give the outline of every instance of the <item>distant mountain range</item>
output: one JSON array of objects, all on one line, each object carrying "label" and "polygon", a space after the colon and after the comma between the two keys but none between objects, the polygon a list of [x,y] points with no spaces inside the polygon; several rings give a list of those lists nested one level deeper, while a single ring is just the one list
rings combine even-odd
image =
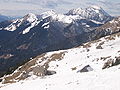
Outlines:
[{"label": "distant mountain range", "polygon": [[7,20],[10,20],[10,17],[4,16],[5,15],[0,15],[0,22]]}]

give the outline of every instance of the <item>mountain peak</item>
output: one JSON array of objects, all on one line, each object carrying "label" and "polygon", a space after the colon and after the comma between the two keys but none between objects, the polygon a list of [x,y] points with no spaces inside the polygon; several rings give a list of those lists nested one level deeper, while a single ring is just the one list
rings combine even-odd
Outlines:
[{"label": "mountain peak", "polygon": [[56,14],[57,14],[54,10],[50,10],[45,12],[44,12],[40,15],[42,18],[42,19],[46,18],[50,16],[52,16]]},{"label": "mountain peak", "polygon": [[112,17],[100,7],[98,6],[92,5],[94,6],[89,6],[89,7],[82,9],[84,8],[79,8],[70,10],[67,14],[68,15],[77,15],[81,16],[81,17],[89,20],[93,20],[101,23],[104,23],[110,20],[111,20]]},{"label": "mountain peak", "polygon": [[29,13],[25,16],[31,17],[35,17],[36,15],[32,13]]},{"label": "mountain peak", "polygon": [[23,17],[24,20],[29,22],[33,22],[33,21],[37,20],[37,19],[36,15],[32,13],[29,13]]}]

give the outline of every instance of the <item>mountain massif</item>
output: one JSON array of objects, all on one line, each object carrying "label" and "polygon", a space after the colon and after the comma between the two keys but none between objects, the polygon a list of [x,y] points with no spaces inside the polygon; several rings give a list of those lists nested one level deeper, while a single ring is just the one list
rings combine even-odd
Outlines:
[{"label": "mountain massif", "polygon": [[[69,75],[71,76],[75,74],[78,78],[75,78],[76,84],[70,79],[72,81],[66,81],[62,84],[67,88],[69,87],[69,84],[64,84],[68,83],[77,85],[76,81],[81,82],[77,79],[79,78],[78,74],[82,72],[86,72],[93,71],[94,75],[101,70],[114,66],[119,65],[120,61],[119,51],[119,47],[120,17],[113,17],[104,11],[101,7],[96,6],[92,6],[84,9],[80,8],[70,10],[67,14],[59,14],[52,10],[39,14],[41,15],[37,15],[30,13],[19,19],[9,21],[5,21],[0,23],[0,69],[1,83],[5,84],[10,83],[14,83],[23,80],[30,79],[34,79],[38,77],[45,76],[49,76],[45,78],[47,78],[51,75],[56,74],[55,79],[57,82],[57,77],[60,79],[64,78]],[[53,90],[53,86],[55,85],[55,87],[60,86],[52,82],[52,86],[47,86]],[[49,81],[54,77],[50,76],[50,79],[45,79],[44,82]],[[104,74],[107,76],[108,69]],[[43,80],[38,80],[39,83]],[[102,76],[98,76],[102,79]],[[49,83],[43,83],[41,85],[45,84]],[[73,90],[73,87],[70,88]],[[37,82],[37,78],[36,80],[35,82]],[[29,83],[25,83],[24,85]],[[44,90],[45,88],[41,89]],[[3,85],[0,86],[3,87]]]}]

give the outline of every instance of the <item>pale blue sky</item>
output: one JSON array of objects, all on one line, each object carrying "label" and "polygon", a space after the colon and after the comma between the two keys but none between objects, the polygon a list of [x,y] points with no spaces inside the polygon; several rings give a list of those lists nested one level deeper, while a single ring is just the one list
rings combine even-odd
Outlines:
[{"label": "pale blue sky", "polygon": [[101,7],[110,14],[112,15],[116,15],[120,16],[120,0],[0,0],[0,13],[2,14],[14,16],[17,15],[19,16],[24,15],[31,12],[33,13],[40,14],[42,12],[52,9],[59,13],[63,13],[67,12],[71,9],[75,8],[82,7],[84,8],[89,6],[92,5],[97,5]]}]

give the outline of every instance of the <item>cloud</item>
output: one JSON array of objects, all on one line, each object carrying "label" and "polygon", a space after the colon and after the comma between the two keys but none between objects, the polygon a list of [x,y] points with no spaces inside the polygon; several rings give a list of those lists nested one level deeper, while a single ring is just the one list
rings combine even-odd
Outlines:
[{"label": "cloud", "polygon": [[[113,0],[0,0],[0,13],[11,15],[23,15],[26,13],[32,12],[31,11],[39,14],[40,13],[47,10],[53,9],[58,12],[63,13],[67,12],[70,9],[81,7],[87,7],[91,5],[98,5],[102,7],[104,9],[109,13],[112,15],[120,15],[120,5],[119,0],[116,0],[116,2],[113,2]],[[18,12],[16,11],[20,11],[22,13],[18,14]],[[112,7],[110,6],[116,6],[114,7],[110,8]],[[11,10],[12,12],[12,13],[10,12]],[[23,10],[23,14],[22,12]]]}]

